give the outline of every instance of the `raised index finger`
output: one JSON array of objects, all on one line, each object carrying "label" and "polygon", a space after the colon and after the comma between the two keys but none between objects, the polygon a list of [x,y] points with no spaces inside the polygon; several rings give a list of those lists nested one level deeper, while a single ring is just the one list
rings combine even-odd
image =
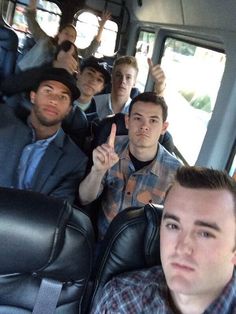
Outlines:
[{"label": "raised index finger", "polygon": [[114,148],[115,143],[115,139],[117,127],[115,123],[112,124],[112,125],[110,134],[108,138],[107,144],[113,148]]}]

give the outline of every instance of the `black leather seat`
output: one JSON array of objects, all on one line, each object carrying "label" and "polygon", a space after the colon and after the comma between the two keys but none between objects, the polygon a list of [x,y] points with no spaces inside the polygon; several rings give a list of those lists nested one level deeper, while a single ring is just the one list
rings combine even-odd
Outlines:
[{"label": "black leather seat", "polygon": [[15,69],[17,55],[18,43],[18,37],[15,32],[11,28],[6,25],[0,24],[0,82],[6,77],[11,74],[14,73]]},{"label": "black leather seat", "polygon": [[[89,218],[78,209],[71,207],[68,203],[33,192],[27,191],[0,188],[0,303],[0,314],[21,314],[31,313],[36,303],[40,298],[39,288],[42,282],[49,281],[62,286],[55,313],[59,314],[82,313],[84,299],[88,281],[91,273],[93,258],[94,233]],[[51,291],[44,290],[43,302],[48,298],[52,301]],[[45,308],[34,312],[43,314],[48,313]],[[50,307],[48,302],[45,307]]]},{"label": "black leather seat", "polygon": [[162,207],[157,205],[149,204],[143,207],[129,208],[119,213],[112,221],[100,248],[98,257],[95,264],[96,266],[94,270],[94,293],[92,297],[91,305],[97,303],[100,298],[104,285],[114,276],[120,273],[139,269],[149,267],[160,264],[159,233],[162,211]]}]

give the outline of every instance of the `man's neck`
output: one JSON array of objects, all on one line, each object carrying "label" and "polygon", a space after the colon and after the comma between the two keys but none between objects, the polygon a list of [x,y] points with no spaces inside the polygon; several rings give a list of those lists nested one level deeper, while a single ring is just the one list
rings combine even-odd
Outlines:
[{"label": "man's neck", "polygon": [[116,95],[113,91],[113,93],[111,93],[111,99],[112,109],[114,113],[118,113],[121,112],[124,106],[129,99],[129,95],[128,97],[126,96],[120,96]]},{"label": "man's neck", "polygon": [[172,299],[174,304],[181,314],[202,314],[208,307],[218,296],[220,292],[212,294],[202,294],[191,295],[179,294],[171,292]]},{"label": "man's neck", "polygon": [[32,126],[32,127],[34,130],[36,138],[36,140],[39,140],[46,139],[52,136],[58,131],[61,126],[62,125],[58,124],[53,126],[46,126],[42,125],[37,121],[35,121],[30,115],[29,120],[29,121]]},{"label": "man's neck", "polygon": [[79,98],[76,100],[81,104],[86,104],[91,102],[93,97],[85,95],[83,95],[81,94]]},{"label": "man's neck", "polygon": [[135,146],[131,143],[129,143],[129,150],[130,152],[134,157],[140,161],[144,161],[142,162],[153,160],[155,157],[158,151],[158,145],[151,147],[137,147]]}]

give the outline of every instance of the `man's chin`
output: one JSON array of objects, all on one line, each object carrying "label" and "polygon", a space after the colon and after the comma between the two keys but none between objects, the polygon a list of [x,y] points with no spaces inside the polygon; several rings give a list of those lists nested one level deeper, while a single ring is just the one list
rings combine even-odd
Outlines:
[{"label": "man's chin", "polygon": [[196,284],[182,276],[174,276],[168,280],[168,286],[171,291],[175,293],[186,294],[186,295],[191,294],[193,289]]},{"label": "man's chin", "polygon": [[55,119],[41,119],[39,120],[42,126],[48,127],[52,127],[57,125],[61,123],[61,120]]}]

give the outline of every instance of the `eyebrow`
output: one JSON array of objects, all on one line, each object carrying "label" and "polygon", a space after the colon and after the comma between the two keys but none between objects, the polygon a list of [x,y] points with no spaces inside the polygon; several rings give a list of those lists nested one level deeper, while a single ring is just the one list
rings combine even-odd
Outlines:
[{"label": "eyebrow", "polygon": [[[150,118],[154,118],[160,120],[161,118],[159,116],[155,115],[151,116],[148,117]],[[136,115],[142,117],[143,115],[137,112],[133,112],[132,115]]]},{"label": "eyebrow", "polygon": [[[54,89],[53,85],[48,84],[48,83],[40,85],[43,87],[48,87],[53,90]],[[64,90],[66,91],[62,91],[62,93],[67,95],[70,96],[71,96],[71,92],[68,90],[69,91]]]},{"label": "eyebrow", "polygon": [[198,226],[206,227],[212,229],[216,231],[221,232],[221,230],[219,226],[215,223],[208,222],[204,221],[198,220],[193,223]]},{"label": "eyebrow", "polygon": [[[217,231],[217,232],[221,232],[221,230],[219,226],[215,223],[213,223],[205,221],[200,220],[196,220],[195,222],[194,220],[194,225],[204,227]],[[163,218],[163,220],[168,219],[172,219],[178,222],[180,222],[180,219],[175,215],[167,213],[164,213]]]},{"label": "eyebrow", "polygon": [[99,77],[104,79],[104,75],[98,70],[97,70],[92,67],[87,67],[87,69],[95,74],[98,73]]}]

